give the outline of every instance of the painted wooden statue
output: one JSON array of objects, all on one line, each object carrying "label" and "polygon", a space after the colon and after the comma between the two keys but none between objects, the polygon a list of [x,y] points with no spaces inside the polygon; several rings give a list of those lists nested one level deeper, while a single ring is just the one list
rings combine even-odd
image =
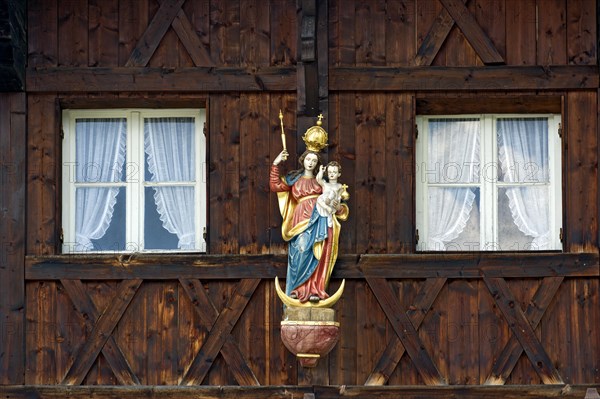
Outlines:
[{"label": "painted wooden statue", "polygon": [[[287,159],[289,155],[285,147],[273,162],[270,173],[270,189],[278,195],[280,212],[283,218],[282,229],[282,237],[289,243],[288,252],[288,265],[286,283],[286,295],[293,300],[295,305],[303,304],[309,301],[316,304],[322,301],[321,307],[332,306],[326,291],[332,271],[338,255],[338,245],[341,226],[339,222],[347,219],[349,212],[348,206],[342,201],[348,199],[347,187],[337,181],[341,173],[341,166],[336,162],[331,162],[325,167],[321,165],[320,151],[327,146],[327,133],[321,126],[321,115],[316,125],[309,128],[303,137],[307,149],[299,158],[300,168],[280,177],[279,164]],[[323,179],[326,171],[328,180]]]}]

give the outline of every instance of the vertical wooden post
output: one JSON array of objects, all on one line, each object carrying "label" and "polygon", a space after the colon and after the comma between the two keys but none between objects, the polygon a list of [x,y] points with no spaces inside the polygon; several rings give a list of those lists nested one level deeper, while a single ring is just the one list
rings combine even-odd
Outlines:
[{"label": "vertical wooden post", "polygon": [[0,94],[0,260],[0,385],[24,385],[25,364],[24,325],[25,290],[24,283],[25,207],[26,133],[25,120],[26,98],[24,93],[6,94]]},{"label": "vertical wooden post", "polygon": [[322,127],[328,132],[328,8],[328,1],[304,0],[298,0],[298,45],[300,57],[297,68],[297,140],[298,148],[303,150],[305,146],[301,139],[306,129],[314,125],[319,114],[323,114],[324,118]]}]

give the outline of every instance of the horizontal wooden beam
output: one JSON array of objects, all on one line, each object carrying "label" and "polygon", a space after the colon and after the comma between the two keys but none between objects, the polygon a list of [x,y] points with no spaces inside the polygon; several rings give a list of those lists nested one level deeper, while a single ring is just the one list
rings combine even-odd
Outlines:
[{"label": "horizontal wooden beam", "polygon": [[173,69],[161,68],[127,67],[101,68],[53,67],[51,68],[30,68],[26,70],[27,92],[34,92],[146,92],[151,91],[170,92],[223,92],[232,91],[236,92],[285,91],[296,91],[296,67],[239,68],[177,68]]},{"label": "horizontal wooden beam", "polygon": [[329,89],[333,91],[456,91],[475,90],[486,91],[509,90],[554,90],[577,89],[597,89],[599,80],[597,66],[577,66],[553,66],[549,67],[537,66],[439,67],[341,67],[331,68],[329,72]]},{"label": "horizontal wooden beam", "polygon": [[312,397],[316,399],[336,399],[341,398],[364,399],[377,397],[383,399],[449,398],[478,399],[484,398],[493,399],[537,399],[555,397],[563,399],[583,399],[591,385],[528,385],[484,386],[470,385],[429,387],[417,386],[394,386],[378,387],[356,386],[275,386],[253,387],[215,386],[57,386],[33,386],[0,386],[0,397],[14,399],[62,399],[66,397],[73,399],[85,398],[124,399],[142,398],[151,399],[159,398],[182,399],[202,398],[213,399],[260,399],[264,398],[281,399]]},{"label": "horizontal wooden beam", "polygon": [[496,96],[492,95],[486,96],[485,101],[481,100],[480,96],[474,97],[446,96],[440,97],[436,94],[424,94],[420,97],[416,97],[416,113],[419,115],[441,115],[464,114],[493,113],[497,114],[504,113],[551,113],[560,114],[562,109],[561,100],[562,95],[524,95],[520,94]]},{"label": "horizontal wooden beam", "polygon": [[[487,277],[520,278],[565,277],[590,277],[599,276],[599,257],[597,253],[494,253],[475,252],[458,254],[440,253],[436,254],[378,255],[345,255],[338,258],[332,278],[360,279],[370,277],[392,279],[413,278],[425,278],[476,279]],[[143,279],[164,280],[185,278],[212,279],[233,279],[256,278],[266,279],[285,278],[287,265],[287,255],[192,255],[178,254],[168,255],[138,254],[122,255],[85,255],[27,256],[26,261],[25,279],[33,280],[83,279],[88,280]]]}]

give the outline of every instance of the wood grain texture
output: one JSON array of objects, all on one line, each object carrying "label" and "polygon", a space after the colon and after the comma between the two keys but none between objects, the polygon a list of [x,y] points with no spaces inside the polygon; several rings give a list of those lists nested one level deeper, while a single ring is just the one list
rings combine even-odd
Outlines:
[{"label": "wood grain texture", "polygon": [[0,384],[23,384],[25,371],[25,304],[24,266],[26,219],[26,156],[27,150],[26,133],[26,94],[0,94],[0,208],[2,212],[0,227],[0,293],[0,333]]}]

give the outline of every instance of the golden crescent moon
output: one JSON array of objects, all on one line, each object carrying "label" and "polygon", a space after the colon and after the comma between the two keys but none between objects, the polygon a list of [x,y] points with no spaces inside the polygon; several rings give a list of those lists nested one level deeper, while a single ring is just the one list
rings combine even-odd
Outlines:
[{"label": "golden crescent moon", "polygon": [[345,279],[343,279],[341,284],[339,288],[333,295],[326,299],[321,300],[318,302],[312,302],[308,301],[304,303],[297,299],[294,299],[285,294],[281,288],[277,276],[275,279],[275,286],[276,292],[278,296],[284,304],[290,307],[305,307],[324,308],[328,308],[333,306],[340,298],[343,293],[345,286]]}]

